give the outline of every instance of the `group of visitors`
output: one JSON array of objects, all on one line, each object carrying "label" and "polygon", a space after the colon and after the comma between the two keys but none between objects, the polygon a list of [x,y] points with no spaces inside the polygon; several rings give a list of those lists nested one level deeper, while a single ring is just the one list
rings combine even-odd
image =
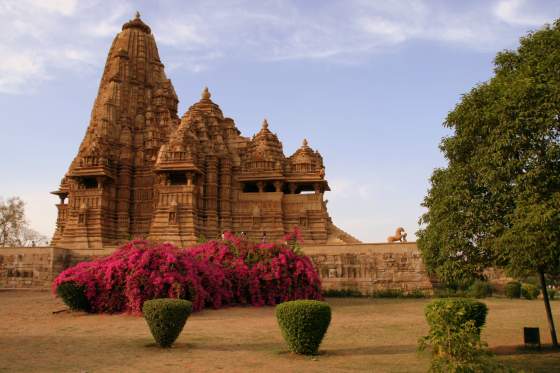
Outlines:
[{"label": "group of visitors", "polygon": [[[262,234],[261,239],[261,243],[266,243],[267,241],[266,232],[263,231]],[[246,233],[243,231],[241,231],[240,236],[241,238],[246,239],[247,237]],[[222,241],[225,237],[225,232],[223,232],[221,236]]]}]

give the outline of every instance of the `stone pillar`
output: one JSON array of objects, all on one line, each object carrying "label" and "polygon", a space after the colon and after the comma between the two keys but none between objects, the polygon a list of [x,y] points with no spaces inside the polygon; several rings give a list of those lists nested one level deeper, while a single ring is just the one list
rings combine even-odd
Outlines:
[{"label": "stone pillar", "polygon": [[65,223],[67,219],[68,209],[68,205],[64,203],[66,196],[59,195],[61,203],[56,205],[58,211],[56,223],[56,227],[55,232],[51,244],[56,244],[61,238],[63,234],[65,226]]},{"label": "stone pillar", "polygon": [[297,185],[296,183],[289,183],[289,186],[290,194],[294,194],[296,193]]},{"label": "stone pillar", "polygon": [[217,158],[214,156],[207,156],[206,173],[206,186],[204,192],[204,207],[206,214],[206,238],[215,238],[218,234],[218,181]]},{"label": "stone pillar", "polygon": [[231,203],[232,197],[232,164],[230,158],[224,158],[220,160],[220,179],[219,202],[219,224],[221,232],[228,230],[228,231],[232,231],[232,207]]},{"label": "stone pillar", "polygon": [[315,183],[313,184],[314,188],[315,194],[320,194],[321,192],[321,187],[319,183]]},{"label": "stone pillar", "polygon": [[116,227],[115,231],[116,239],[120,241],[126,241],[130,239],[131,232],[130,231],[130,216],[131,200],[130,202],[131,194],[131,184],[132,172],[129,164],[122,164],[120,167],[116,183],[116,198],[115,202],[116,214]]},{"label": "stone pillar", "polygon": [[278,192],[282,192],[282,190],[283,182],[281,181],[275,181],[274,183],[275,191]]},{"label": "stone pillar", "polygon": [[258,181],[257,183],[258,191],[259,193],[263,193],[264,192],[264,188],[265,184],[263,181]]}]

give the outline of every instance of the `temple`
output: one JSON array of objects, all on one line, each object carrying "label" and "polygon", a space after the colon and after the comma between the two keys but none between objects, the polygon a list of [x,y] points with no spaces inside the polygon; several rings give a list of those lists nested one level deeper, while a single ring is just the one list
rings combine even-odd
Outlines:
[{"label": "temple", "polygon": [[166,76],[151,29],[137,16],[125,24],[111,45],[87,131],[77,153],[55,194],[59,196],[57,225],[51,245],[72,249],[91,249],[114,246],[134,238],[173,242],[181,246],[194,243],[202,238],[218,238],[224,231],[243,232],[253,240],[277,240],[296,226],[301,230],[304,241],[311,244],[340,243],[355,243],[359,241],[336,227],[328,214],[324,193],[330,190],[326,178],[322,156],[304,140],[300,148],[291,156],[285,157],[282,144],[265,119],[260,131],[250,138],[242,136],[232,119],[224,116],[219,106],[211,100],[211,95],[207,87],[202,93],[200,101],[191,106],[180,119],[177,113],[178,99],[171,81]]}]

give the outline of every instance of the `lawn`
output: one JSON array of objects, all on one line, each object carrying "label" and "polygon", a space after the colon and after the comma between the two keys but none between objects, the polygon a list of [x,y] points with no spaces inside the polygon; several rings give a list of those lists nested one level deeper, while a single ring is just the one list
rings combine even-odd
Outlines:
[{"label": "lawn", "polygon": [[[156,347],[143,318],[127,315],[92,315],[81,313],[52,313],[65,308],[62,303],[46,292],[0,291],[0,372],[110,372],[163,372],[182,371],[205,372],[317,372],[354,371],[425,372],[429,364],[429,353],[416,353],[417,339],[428,331],[422,311],[428,299],[378,299],[332,298],[327,300],[333,308],[332,323],[321,347],[319,357],[306,357],[294,355],[287,351],[277,326],[272,307],[255,308],[239,307],[217,310],[206,310],[192,315],[173,348],[165,350]],[[497,354],[498,359],[508,365],[528,371],[545,372],[560,371],[560,352],[529,353],[517,348],[522,342],[522,326],[540,326],[543,343],[550,343],[542,300],[529,301],[492,298],[485,300],[490,309],[483,337]],[[560,320],[560,302],[553,304],[555,317]]]}]

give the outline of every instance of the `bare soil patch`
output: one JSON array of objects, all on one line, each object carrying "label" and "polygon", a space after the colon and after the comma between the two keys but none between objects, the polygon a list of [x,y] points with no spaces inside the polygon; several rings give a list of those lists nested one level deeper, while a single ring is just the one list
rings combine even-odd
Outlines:
[{"label": "bare soil patch", "polygon": [[[425,372],[429,364],[429,353],[416,353],[417,339],[428,332],[422,309],[431,300],[332,298],[327,300],[333,308],[333,319],[318,356],[305,357],[292,354],[287,351],[274,317],[274,308],[237,307],[218,310],[206,310],[192,315],[173,348],[167,350],[156,347],[143,318],[129,315],[95,315],[68,312],[52,313],[65,307],[48,292],[0,291],[0,371],[13,372],[166,372],[182,371],[201,372],[332,372],[336,371]],[[483,337],[497,354],[499,360],[511,366],[537,372],[559,371],[560,353],[550,350],[535,352],[522,350],[522,326],[539,326],[543,343],[550,343],[542,300],[529,301],[490,298],[485,300],[490,310]],[[554,315],[560,321],[560,302],[553,302]]]}]

